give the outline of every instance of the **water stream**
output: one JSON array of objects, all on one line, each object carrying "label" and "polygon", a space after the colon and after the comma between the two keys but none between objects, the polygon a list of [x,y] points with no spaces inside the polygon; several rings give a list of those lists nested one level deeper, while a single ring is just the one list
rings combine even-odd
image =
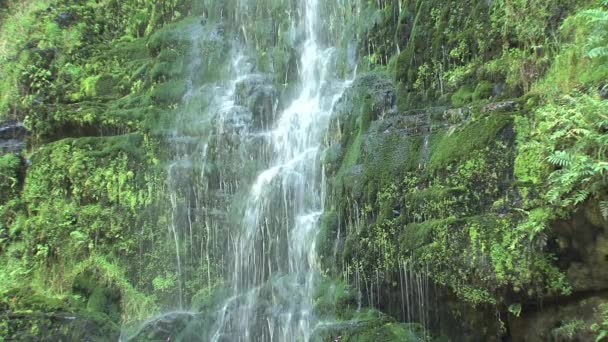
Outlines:
[{"label": "water stream", "polygon": [[270,166],[258,174],[249,191],[244,208],[240,231],[233,242],[232,296],[228,298],[220,311],[216,325],[211,337],[211,341],[305,341],[309,339],[316,322],[313,312],[313,295],[316,275],[315,244],[318,220],[324,209],[324,186],[319,159],[319,154],[323,136],[327,128],[332,109],[347,83],[335,81],[331,68],[335,57],[334,48],[321,46],[318,39],[318,0],[305,0],[303,10],[306,39],[303,45],[300,66],[301,90],[295,100],[282,111],[273,127],[264,135],[270,150]]},{"label": "water stream", "polygon": [[[319,218],[324,213],[325,183],[320,157],[333,109],[351,80],[343,81],[336,76],[336,63],[340,57],[337,49],[322,42],[321,37],[326,29],[319,13],[319,0],[304,0],[299,5],[299,20],[292,23],[300,35],[298,46],[299,59],[295,94],[278,109],[279,97],[270,77],[258,71],[253,60],[237,42],[228,48],[226,58],[231,61],[215,80],[205,79],[206,60],[199,55],[206,45],[232,41],[224,36],[221,23],[201,25],[195,20],[184,34],[190,35],[192,51],[188,68],[187,91],[169,137],[172,160],[168,166],[167,186],[169,202],[168,231],[174,250],[167,250],[167,256],[173,259],[174,275],[160,276],[157,285],[177,289],[166,301],[167,313],[147,322],[141,329],[177,319],[204,321],[188,328],[192,339],[206,341],[309,341],[316,327],[323,324],[314,315],[314,299],[316,285],[320,281],[315,249]],[[205,318],[197,318],[199,308],[190,313],[190,303],[194,303],[202,284],[202,297],[210,297],[204,291],[218,291],[219,301],[210,312],[204,312]],[[213,283],[222,278],[224,283]]]}]

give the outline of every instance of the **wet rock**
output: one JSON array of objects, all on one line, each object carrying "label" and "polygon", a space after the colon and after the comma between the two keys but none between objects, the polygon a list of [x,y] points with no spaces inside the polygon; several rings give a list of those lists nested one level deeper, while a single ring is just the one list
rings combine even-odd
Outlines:
[{"label": "wet rock", "polygon": [[[364,100],[367,104],[367,107],[372,110],[374,119],[393,109],[396,103],[396,95],[395,88],[391,80],[384,76],[376,73],[369,73],[358,76],[350,88],[346,91],[344,96],[345,100],[350,102],[353,107],[362,104],[358,101]],[[346,110],[352,108],[351,106],[347,106]]]},{"label": "wet rock", "polygon": [[454,108],[445,110],[443,114],[443,120],[448,122],[452,124],[462,123],[470,117],[470,108],[468,107],[463,107],[461,108]]},{"label": "wet rock", "polygon": [[506,102],[501,102],[493,103],[486,105],[481,108],[481,112],[483,113],[498,112],[514,112],[517,110],[517,106],[515,102],[513,101],[504,101]]},{"label": "wet rock", "polygon": [[396,95],[394,86],[391,80],[384,76],[374,73],[368,73],[358,77],[337,102],[333,111],[328,133],[330,145],[341,140],[343,146],[348,146],[347,141],[352,133],[358,131],[360,127],[366,130],[374,121],[389,117],[396,112]]},{"label": "wet rock", "polygon": [[596,324],[602,322],[602,312],[601,305],[608,302],[608,298],[605,293],[574,300],[562,302],[544,304],[542,310],[521,313],[520,317],[510,317],[510,336],[512,341],[526,341],[530,342],[553,341],[595,341],[598,333],[591,329],[592,324]]},{"label": "wet rock", "polygon": [[235,134],[239,135],[250,127],[254,119],[252,111],[243,106],[233,106],[219,113],[214,121],[215,129],[218,134]]},{"label": "wet rock", "polygon": [[60,27],[65,28],[69,26],[74,23],[77,19],[77,14],[73,11],[62,11],[55,17],[55,21]]},{"label": "wet rock", "polygon": [[84,341],[88,342],[97,341],[114,341],[118,340],[120,333],[119,327],[108,319],[103,315],[93,315],[89,313],[70,313],[66,312],[48,313],[35,312],[21,313],[17,313],[5,312],[0,315],[0,326],[4,326],[11,341]]},{"label": "wet rock", "polygon": [[558,257],[558,265],[564,270],[573,289],[574,293],[581,292],[608,290],[608,222],[602,217],[597,204],[589,203],[580,211],[568,220],[555,223],[552,228],[554,239],[549,242],[549,247]]},{"label": "wet rock", "polygon": [[236,86],[236,96],[235,101],[238,105],[243,106],[250,110],[253,115],[254,122],[257,127],[270,127],[274,119],[278,95],[270,77],[258,74],[252,74],[244,77]]},{"label": "wet rock", "polygon": [[497,83],[492,86],[492,90],[494,98],[495,97],[499,97],[503,95],[505,87],[505,85],[501,83]]},{"label": "wet rock", "polygon": [[27,130],[24,126],[22,122],[8,122],[0,124],[0,154],[11,153],[19,153],[23,148],[25,144],[25,140],[28,134]]},{"label": "wet rock", "polygon": [[337,143],[325,149],[322,154],[321,158],[322,162],[326,167],[330,173],[337,170],[335,169],[339,167],[339,163],[342,157],[344,152],[341,144]]},{"label": "wet rock", "polygon": [[133,336],[126,340],[132,342],[155,341],[180,341],[187,342],[207,341],[206,336],[200,336],[205,333],[201,330],[200,321],[197,314],[177,312],[175,313],[169,313],[148,322]]}]

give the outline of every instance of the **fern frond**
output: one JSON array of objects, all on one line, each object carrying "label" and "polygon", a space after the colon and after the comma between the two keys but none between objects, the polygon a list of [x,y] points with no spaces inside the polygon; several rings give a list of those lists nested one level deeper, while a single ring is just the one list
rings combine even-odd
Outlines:
[{"label": "fern frond", "polygon": [[600,210],[603,217],[607,220],[608,220],[608,201],[602,201],[598,204],[600,205]]},{"label": "fern frond", "polygon": [[590,10],[581,11],[579,15],[592,22],[598,22],[596,21],[604,22],[608,22],[608,11],[607,11],[600,9],[588,9]]},{"label": "fern frond", "polygon": [[605,46],[601,47],[593,48],[593,49],[589,51],[588,56],[591,58],[597,58],[604,57],[608,56],[608,47]]},{"label": "fern frond", "polygon": [[596,122],[595,121],[595,126],[600,129],[608,128],[608,119],[601,119]]},{"label": "fern frond", "polygon": [[555,204],[561,199],[561,196],[558,190],[556,189],[551,189],[546,193],[547,199],[548,199],[550,203]]},{"label": "fern frond", "polygon": [[574,196],[573,198],[575,206],[582,203],[589,197],[590,193],[588,190],[579,190]]},{"label": "fern frond", "polygon": [[555,151],[551,156],[547,157],[548,162],[554,165],[562,167],[566,167],[572,165],[572,161],[573,157],[568,152],[564,151]]},{"label": "fern frond", "polygon": [[598,163],[594,165],[593,170],[594,174],[603,175],[606,173],[608,173],[608,163],[604,162],[598,162]]}]

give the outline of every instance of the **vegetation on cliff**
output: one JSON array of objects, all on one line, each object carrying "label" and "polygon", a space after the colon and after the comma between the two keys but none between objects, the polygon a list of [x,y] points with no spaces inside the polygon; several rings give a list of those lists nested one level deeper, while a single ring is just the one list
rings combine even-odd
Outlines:
[{"label": "vegetation on cliff", "polygon": [[[334,279],[333,290],[316,296],[318,314],[339,319],[319,332],[319,338],[342,335],[345,340],[418,338],[425,335],[418,321],[434,336],[449,335],[465,338],[531,337],[603,340],[608,332],[608,94],[608,3],[604,0],[466,0],[350,0],[340,3],[320,1],[329,29],[326,40],[338,42],[341,59],[334,69],[342,77],[350,74],[356,61],[358,76],[336,105],[322,158],[328,185],[326,211],[320,219],[317,249],[325,278]],[[185,0],[91,1],[59,0],[0,1],[0,117],[3,122],[24,122],[29,132],[25,151],[0,155],[0,340],[60,335],[68,339],[105,338],[119,335],[119,325],[148,318],[184,294],[196,309],[208,309],[225,279],[222,243],[206,244],[211,238],[206,231],[195,237],[201,251],[182,264],[190,279],[180,276],[168,256],[175,252],[169,225],[166,132],[182,109],[190,74],[196,72],[204,84],[222,79],[230,47],[225,31],[238,38],[253,57],[252,64],[279,93],[276,98],[287,99],[296,88],[298,40],[292,24],[297,18],[297,1],[279,0],[190,2]],[[210,148],[218,163],[206,167],[220,173],[231,167],[219,151],[231,145],[220,140]],[[543,324],[541,303],[562,308]],[[194,72],[190,67],[192,50],[204,57]],[[246,97],[256,93],[244,84],[239,90]],[[188,132],[200,133],[203,128],[189,125]],[[406,326],[395,322],[409,319],[414,324]],[[431,296],[443,305],[430,305]],[[86,337],[85,327],[96,327]],[[257,106],[256,98],[245,105]]]}]

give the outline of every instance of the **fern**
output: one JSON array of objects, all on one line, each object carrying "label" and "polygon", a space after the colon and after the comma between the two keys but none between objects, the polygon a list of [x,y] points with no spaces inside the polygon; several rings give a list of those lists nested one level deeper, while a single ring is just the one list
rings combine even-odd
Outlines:
[{"label": "fern", "polygon": [[563,167],[571,166],[572,164],[572,155],[565,151],[555,151],[551,156],[547,157],[547,160],[553,165]]},{"label": "fern", "polygon": [[590,193],[588,190],[579,190],[575,195],[573,198],[575,206],[576,205],[583,203],[589,197]]},{"label": "fern", "polygon": [[601,201],[599,205],[600,205],[600,211],[603,217],[607,220],[608,220],[608,201]]},{"label": "fern", "polygon": [[590,9],[581,12],[565,22],[562,28],[571,30],[575,28],[583,27],[591,30],[587,38],[587,44],[589,51],[587,54],[588,57],[594,59],[608,56],[608,45],[606,45],[606,28],[608,25],[608,11],[601,9]]},{"label": "fern", "polygon": [[588,56],[591,58],[599,58],[608,56],[608,46],[601,46],[603,47],[598,47],[594,48],[589,51]]},{"label": "fern", "polygon": [[604,10],[600,9],[589,9],[591,10],[587,10],[583,11],[579,14],[581,17],[586,19],[591,22],[595,22],[608,23],[608,12]]},{"label": "fern", "polygon": [[[608,103],[592,96],[584,95],[583,96],[563,98],[564,102],[554,103],[541,109],[537,113],[541,120],[540,126],[539,142],[547,146],[548,153],[547,162],[556,168],[547,178],[549,187],[545,193],[544,198],[549,203],[564,208],[572,209],[591,198],[602,199],[601,195],[605,193],[608,186],[608,135],[605,131],[608,109]],[[605,200],[602,205],[602,215],[608,214],[608,207]]]}]

